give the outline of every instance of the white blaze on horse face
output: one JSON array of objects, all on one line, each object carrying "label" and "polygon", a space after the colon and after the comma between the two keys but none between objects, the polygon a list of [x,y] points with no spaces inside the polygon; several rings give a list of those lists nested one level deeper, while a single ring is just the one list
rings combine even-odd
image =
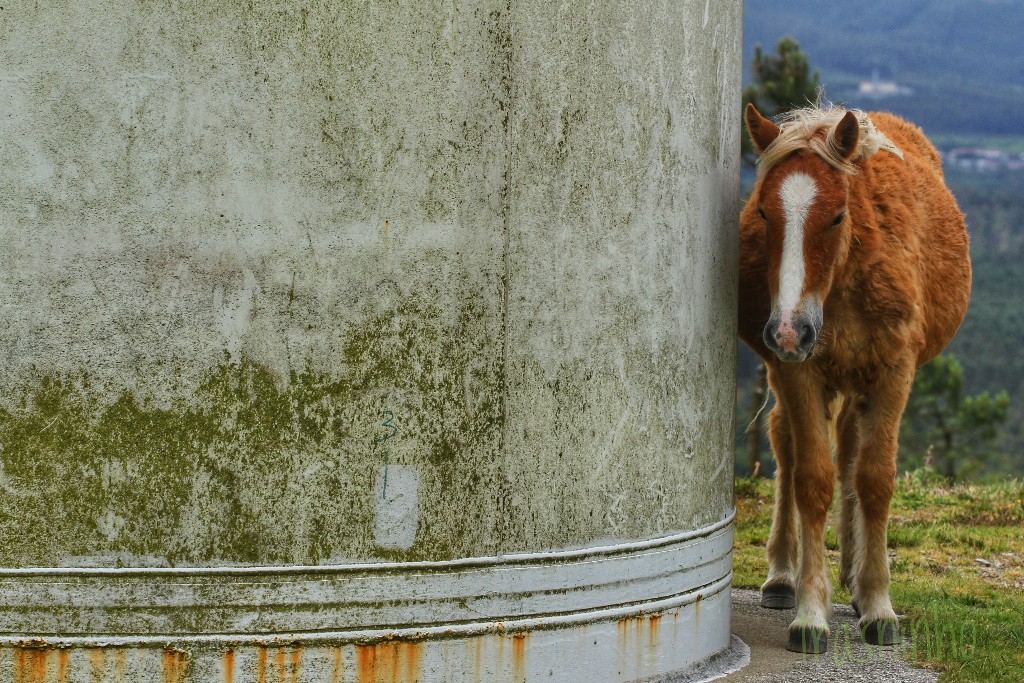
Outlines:
[{"label": "white blaze on horse face", "polygon": [[791,321],[792,313],[799,303],[804,286],[805,276],[805,266],[803,249],[804,239],[804,225],[811,206],[817,195],[817,188],[815,182],[809,175],[802,173],[793,173],[784,180],[780,189],[780,196],[785,216],[784,236],[779,278],[778,306],[780,315],[785,326]]}]

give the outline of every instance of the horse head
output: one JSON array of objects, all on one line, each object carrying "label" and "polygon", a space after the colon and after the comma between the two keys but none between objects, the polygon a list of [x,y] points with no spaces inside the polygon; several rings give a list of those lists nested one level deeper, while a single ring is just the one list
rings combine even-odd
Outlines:
[{"label": "horse head", "polygon": [[861,137],[862,122],[854,112],[832,117],[827,126],[820,124],[800,131],[779,126],[762,116],[753,105],[748,105],[745,115],[747,128],[758,156],[758,180],[742,219],[762,221],[764,225],[768,289],[771,297],[771,313],[762,335],[765,345],[783,361],[803,361],[812,353],[823,325],[823,305],[829,294],[835,274],[845,261],[851,238],[851,225],[848,215],[849,178],[856,170],[851,161],[862,152]]}]

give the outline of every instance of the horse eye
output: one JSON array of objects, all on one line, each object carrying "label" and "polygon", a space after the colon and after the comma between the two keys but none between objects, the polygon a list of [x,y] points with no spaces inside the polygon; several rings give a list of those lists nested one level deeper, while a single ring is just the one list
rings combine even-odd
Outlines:
[{"label": "horse eye", "polygon": [[832,223],[832,227],[837,227],[845,220],[846,216],[846,212],[842,212],[836,217]]},{"label": "horse eye", "polygon": [[764,220],[767,221],[767,218],[763,208],[759,207],[758,206],[757,211],[758,215]]}]

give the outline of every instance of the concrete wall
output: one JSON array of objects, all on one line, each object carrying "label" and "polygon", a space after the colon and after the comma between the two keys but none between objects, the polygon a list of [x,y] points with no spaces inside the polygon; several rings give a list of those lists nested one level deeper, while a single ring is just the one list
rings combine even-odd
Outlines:
[{"label": "concrete wall", "polygon": [[[0,633],[67,638],[146,636],[145,647],[178,638],[201,650],[212,609],[250,594],[225,567],[322,566],[332,578],[388,565],[379,575],[526,551],[569,562],[560,552],[660,539],[681,559],[693,553],[692,530],[718,549],[731,504],[740,1],[560,4],[543,1],[146,3],[7,4],[0,12],[0,504],[0,592],[28,607],[0,615]],[[219,616],[223,633],[329,631],[337,644],[395,623],[370,603],[321,623],[301,620],[298,597],[274,621],[259,610]],[[160,619],[137,606],[131,576],[153,594],[170,595],[162,580],[218,584],[210,596],[159,605]],[[633,603],[683,596],[728,578],[727,563],[715,577],[696,564],[693,586],[642,589]],[[424,615],[397,623],[426,629],[446,622],[465,587],[455,587]],[[487,623],[535,618],[519,596],[485,612]],[[59,614],[44,588],[56,575],[75,585]],[[615,681],[657,673],[684,660],[660,655]],[[565,605],[574,614],[617,603],[611,597]],[[102,604],[117,585],[125,604]],[[498,577],[469,582],[486,593]],[[534,588],[546,596],[563,577]],[[704,650],[723,649],[720,632]]]}]

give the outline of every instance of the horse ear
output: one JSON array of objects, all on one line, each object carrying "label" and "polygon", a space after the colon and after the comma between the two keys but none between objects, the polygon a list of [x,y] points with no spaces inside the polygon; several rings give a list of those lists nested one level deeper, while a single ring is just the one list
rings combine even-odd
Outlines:
[{"label": "horse ear", "polygon": [[836,150],[843,159],[848,160],[852,158],[857,150],[858,146],[860,131],[860,123],[856,115],[852,111],[848,111],[836,126],[832,134],[832,142]]},{"label": "horse ear", "polygon": [[762,153],[778,136],[780,132],[779,127],[760,114],[752,103],[748,103],[745,113],[745,121],[753,145],[758,154]]}]

